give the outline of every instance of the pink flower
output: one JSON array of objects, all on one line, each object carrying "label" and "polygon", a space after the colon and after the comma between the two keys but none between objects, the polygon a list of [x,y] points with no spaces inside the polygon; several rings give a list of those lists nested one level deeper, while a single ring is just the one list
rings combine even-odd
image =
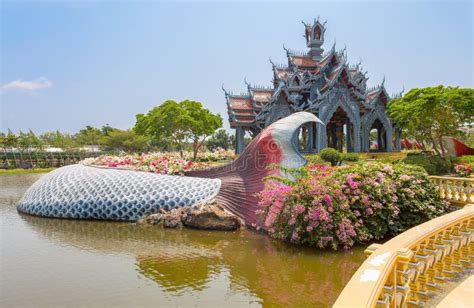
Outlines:
[{"label": "pink flower", "polygon": [[353,176],[353,174],[349,174],[346,176],[346,180],[349,185],[352,188],[350,189],[355,189],[357,188],[357,184],[353,179],[354,174]]},{"label": "pink flower", "polygon": [[330,195],[326,194],[324,198],[325,201],[328,206],[331,206],[332,204],[332,200]]},{"label": "pink flower", "polygon": [[295,205],[294,210],[294,211],[297,215],[305,212],[305,207],[302,205],[298,203],[298,204]]},{"label": "pink flower", "polygon": [[295,242],[299,241],[300,237],[301,236],[297,233],[299,232],[293,231],[291,238],[292,241]]},{"label": "pink flower", "polygon": [[370,204],[369,203],[369,197],[368,196],[364,196],[362,200],[362,202],[366,205]]}]

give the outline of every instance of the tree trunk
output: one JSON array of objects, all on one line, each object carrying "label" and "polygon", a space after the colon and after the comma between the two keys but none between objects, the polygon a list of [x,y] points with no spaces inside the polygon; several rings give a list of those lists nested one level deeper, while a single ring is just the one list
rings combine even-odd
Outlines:
[{"label": "tree trunk", "polygon": [[435,139],[434,139],[432,131],[430,129],[429,136],[429,140],[431,141],[434,151],[435,149],[436,154],[441,155],[437,146],[436,143]]},{"label": "tree trunk", "polygon": [[197,138],[196,137],[193,141],[193,160],[194,162],[197,158],[197,156],[199,148],[199,142]]},{"label": "tree trunk", "polygon": [[424,141],[422,140],[418,143],[420,143],[422,151],[426,151],[426,146]]},{"label": "tree trunk", "polygon": [[180,154],[180,156],[183,160],[184,156],[181,144],[179,143],[177,143],[177,147]]},{"label": "tree trunk", "polygon": [[197,158],[198,153],[200,149],[204,143],[204,142],[206,138],[205,136],[202,141],[199,142],[199,139],[197,138],[194,140],[193,145],[193,160],[196,160]]},{"label": "tree trunk", "polygon": [[443,158],[446,154],[446,151],[443,144],[442,140],[443,136],[439,136],[438,139],[442,154]]},{"label": "tree trunk", "polygon": [[430,140],[432,144],[434,151],[435,149],[436,154],[440,155],[440,152],[433,137],[430,137]]}]

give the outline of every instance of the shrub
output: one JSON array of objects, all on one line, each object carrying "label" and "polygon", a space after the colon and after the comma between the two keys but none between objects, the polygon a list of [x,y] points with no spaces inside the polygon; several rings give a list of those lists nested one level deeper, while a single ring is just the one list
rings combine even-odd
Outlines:
[{"label": "shrub", "polygon": [[474,169],[474,155],[466,155],[457,158],[457,162],[458,162],[466,166],[468,166],[472,169]]},{"label": "shrub", "polygon": [[406,164],[415,165],[419,166],[425,169],[428,174],[433,175],[442,175],[450,173],[453,169],[453,165],[452,161],[448,158],[444,158],[436,155],[418,154],[412,154],[403,159],[402,162]]},{"label": "shrub", "polygon": [[335,168],[327,166],[309,166],[300,172],[301,176],[291,183],[274,177],[268,180],[264,190],[258,194],[262,226],[272,237],[297,244],[315,245],[321,248],[327,247],[348,249],[357,242],[364,242],[374,239],[380,239],[388,235],[395,235],[423,222],[443,214],[446,210],[446,203],[441,200],[433,183],[429,180],[425,171],[421,167],[399,164],[394,166],[378,163],[362,164],[341,168]]},{"label": "shrub", "polygon": [[321,150],[319,154],[320,158],[324,161],[331,163],[332,166],[336,166],[341,160],[341,153],[339,153],[336,149],[330,148],[325,148]]},{"label": "shrub", "polygon": [[351,162],[355,162],[360,160],[359,154],[357,153],[344,153],[340,156],[342,156],[341,160],[344,161]]},{"label": "shrub", "polygon": [[319,155],[317,154],[308,154],[304,156],[307,160],[309,165],[324,165],[328,163],[324,161],[323,161]]},{"label": "shrub", "polygon": [[471,173],[471,167],[466,165],[461,164],[457,164],[459,165],[456,165],[454,169],[455,169],[456,174],[460,177],[470,177]]}]

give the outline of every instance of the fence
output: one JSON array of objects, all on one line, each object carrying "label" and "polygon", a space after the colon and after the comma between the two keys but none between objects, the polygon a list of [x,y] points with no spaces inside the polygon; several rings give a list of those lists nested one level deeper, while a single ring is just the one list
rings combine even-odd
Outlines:
[{"label": "fence", "polygon": [[58,167],[78,163],[79,161],[89,157],[96,157],[106,153],[98,152],[53,152],[55,153],[40,151],[33,151],[29,152],[6,152],[0,153],[0,169],[27,168],[45,168]]}]

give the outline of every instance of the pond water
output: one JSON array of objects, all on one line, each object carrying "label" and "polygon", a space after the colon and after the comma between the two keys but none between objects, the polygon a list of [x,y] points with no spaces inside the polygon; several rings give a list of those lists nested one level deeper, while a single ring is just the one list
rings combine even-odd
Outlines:
[{"label": "pond water", "polygon": [[297,247],[272,241],[267,236],[246,231],[230,232],[211,232],[185,229],[181,230],[164,230],[159,228],[137,226],[131,223],[68,220],[43,218],[19,214],[16,210],[16,203],[28,187],[42,175],[36,174],[23,175],[0,175],[1,258],[0,262],[0,306],[185,306],[238,306],[242,307],[279,306],[330,306],[336,299],[348,280],[364,260],[363,247],[358,247],[346,252],[319,251],[315,249]]}]

